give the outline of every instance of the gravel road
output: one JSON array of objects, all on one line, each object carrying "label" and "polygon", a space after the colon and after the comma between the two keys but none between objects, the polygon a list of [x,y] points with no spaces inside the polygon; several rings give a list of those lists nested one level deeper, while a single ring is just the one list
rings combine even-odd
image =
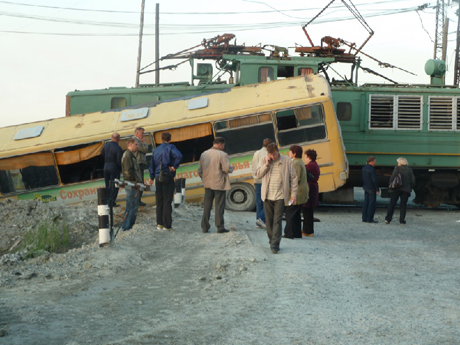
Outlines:
[{"label": "gravel road", "polygon": [[154,208],[147,208],[132,231],[119,234],[114,245],[100,248],[94,243],[64,254],[54,254],[17,264],[0,266],[0,344],[17,345],[144,344],[351,344],[460,344],[460,278],[459,274],[460,212],[455,210],[409,209],[406,226],[383,223],[384,209],[377,209],[378,224],[361,223],[360,208],[346,207],[320,207],[315,215],[322,221],[316,224],[315,237],[291,240],[283,238],[279,255],[271,255],[265,231],[254,228],[254,212],[226,212],[226,226],[233,230],[227,234],[216,234],[214,227],[208,235],[200,232],[201,207],[188,204],[178,209],[174,215],[173,232],[155,231]]}]

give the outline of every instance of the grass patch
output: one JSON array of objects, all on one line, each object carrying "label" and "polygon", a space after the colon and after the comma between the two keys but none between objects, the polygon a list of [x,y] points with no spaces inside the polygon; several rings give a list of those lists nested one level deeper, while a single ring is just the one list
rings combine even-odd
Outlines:
[{"label": "grass patch", "polygon": [[67,251],[69,246],[69,227],[64,221],[61,225],[53,221],[43,221],[35,227],[24,234],[22,250],[27,249],[26,257],[29,258],[39,256],[44,251],[59,253]]}]

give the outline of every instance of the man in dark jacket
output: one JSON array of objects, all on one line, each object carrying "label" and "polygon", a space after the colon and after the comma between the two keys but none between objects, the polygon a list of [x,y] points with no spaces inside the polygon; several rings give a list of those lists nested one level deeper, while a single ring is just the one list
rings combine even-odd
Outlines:
[{"label": "man in dark jacket", "polygon": [[[172,203],[175,189],[174,178],[176,174],[176,170],[179,166],[182,160],[183,156],[173,144],[170,144],[171,138],[171,134],[168,132],[162,132],[162,144],[157,147],[153,152],[151,163],[149,168],[151,185],[155,179],[155,185],[157,229],[160,230],[172,230]],[[166,173],[160,179],[161,172]]]},{"label": "man in dark jacket", "polygon": [[367,163],[362,169],[363,185],[364,193],[365,191],[362,213],[362,221],[369,223],[379,223],[374,220],[374,216],[376,208],[376,198],[379,193],[379,189],[378,178],[374,168],[376,164],[376,158],[370,155],[367,159]]},{"label": "man in dark jacket", "polygon": [[104,158],[104,172],[105,186],[109,191],[109,200],[112,204],[112,206],[117,207],[116,202],[117,197],[118,193],[118,188],[115,188],[114,184],[110,185],[109,181],[113,181],[115,179],[120,179],[121,169],[121,161],[123,154],[123,149],[119,146],[120,136],[118,133],[113,133],[111,138],[112,140],[103,146],[101,154]]},{"label": "man in dark jacket", "polygon": [[[141,175],[141,171],[135,154],[137,150],[137,142],[132,138],[127,140],[128,148],[123,155],[122,160],[122,169],[124,181],[128,181],[134,183],[143,183],[144,181]],[[122,224],[122,227],[124,231],[130,230],[136,221],[139,205],[140,196],[139,189],[131,188],[128,186],[125,187],[126,195],[126,205],[125,218]]]}]

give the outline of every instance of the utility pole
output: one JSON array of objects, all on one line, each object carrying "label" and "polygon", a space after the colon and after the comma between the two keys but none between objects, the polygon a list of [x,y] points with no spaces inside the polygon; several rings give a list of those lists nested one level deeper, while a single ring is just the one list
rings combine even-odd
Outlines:
[{"label": "utility pole", "polygon": [[456,35],[457,33],[456,46],[455,54],[454,67],[454,81],[453,85],[457,85],[457,87],[460,83],[460,56],[459,52],[460,48],[460,1],[456,0],[459,2],[459,8],[457,11],[457,17],[458,15],[457,24],[457,30]]},{"label": "utility pole", "polygon": [[155,68],[156,72],[155,73],[155,84],[159,85],[160,81],[159,52],[159,3],[157,3],[156,6],[155,28]]},{"label": "utility pole", "polygon": [[442,55],[443,45],[442,47],[443,40],[443,36],[445,21],[445,7],[444,0],[437,0],[436,13],[436,25],[435,36],[434,53],[433,58],[436,59],[442,59]]},{"label": "utility pole", "polygon": [[140,25],[139,40],[138,55],[137,62],[136,77],[135,88],[139,87],[140,66],[141,62],[142,44],[143,29],[144,23],[144,14],[145,0],[142,0],[141,9]]}]

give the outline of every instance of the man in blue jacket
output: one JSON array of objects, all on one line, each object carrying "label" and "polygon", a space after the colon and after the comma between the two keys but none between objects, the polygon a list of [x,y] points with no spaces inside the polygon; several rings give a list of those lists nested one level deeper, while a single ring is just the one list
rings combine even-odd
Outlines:
[{"label": "man in blue jacket", "polygon": [[367,159],[367,163],[362,169],[363,184],[363,188],[365,192],[364,199],[362,214],[362,221],[369,223],[379,223],[374,220],[374,216],[376,208],[376,198],[379,193],[379,187],[378,178],[374,168],[376,164],[376,158],[373,156],[369,156]]},{"label": "man in blue jacket", "polygon": [[104,145],[102,149],[101,154],[104,158],[104,173],[105,185],[108,190],[109,188],[109,202],[111,202],[113,207],[117,207],[116,201],[118,194],[118,188],[115,187],[113,182],[111,186],[109,182],[115,179],[120,179],[121,169],[122,169],[121,164],[123,153],[123,149],[119,146],[120,136],[118,133],[112,133],[111,141]]},{"label": "man in blue jacket", "polygon": [[174,178],[176,174],[176,170],[179,166],[182,160],[183,156],[173,144],[170,144],[171,138],[171,134],[168,132],[162,132],[162,144],[157,147],[153,152],[149,169],[150,175],[150,183],[152,184],[154,179],[156,189],[155,193],[156,199],[156,207],[157,229],[160,230],[172,230],[172,203],[175,189]]}]

